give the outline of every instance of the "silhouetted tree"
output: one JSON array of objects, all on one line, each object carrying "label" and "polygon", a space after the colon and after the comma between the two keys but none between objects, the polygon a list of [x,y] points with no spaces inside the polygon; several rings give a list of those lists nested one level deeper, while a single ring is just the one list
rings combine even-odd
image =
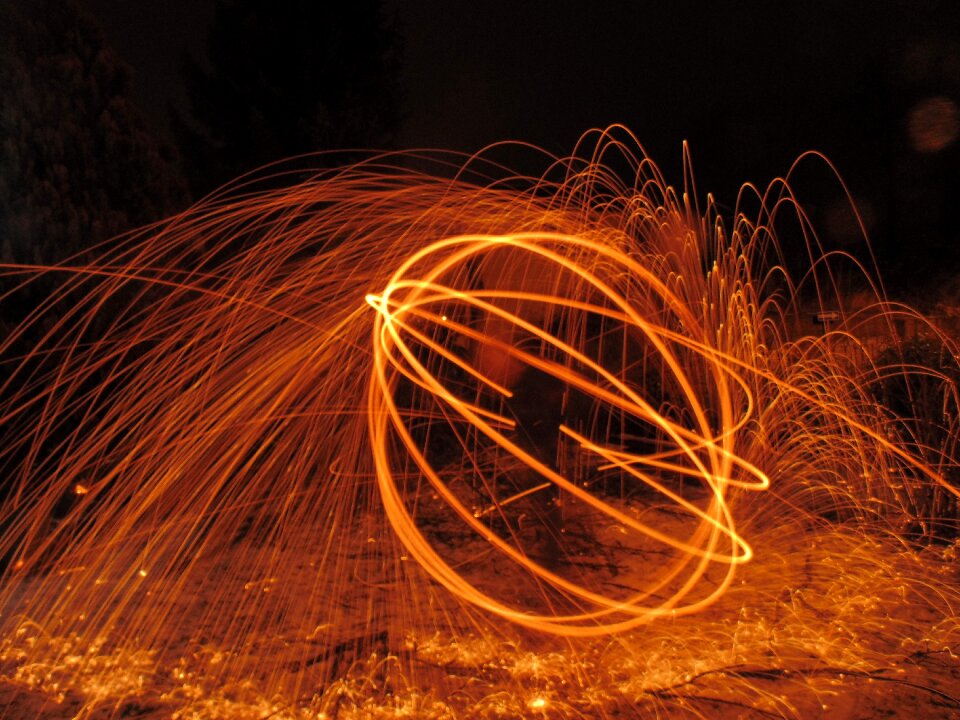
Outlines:
[{"label": "silhouetted tree", "polygon": [[188,59],[185,70],[191,112],[186,117],[174,113],[174,127],[187,163],[192,187],[197,193],[209,190],[249,170],[276,160],[319,150],[388,147],[397,127],[397,44],[378,0],[333,3],[298,0],[279,3],[266,0],[219,0],[209,37],[206,63]]},{"label": "silhouetted tree", "polygon": [[0,147],[0,259],[4,262],[50,263],[128,229],[153,221],[184,206],[188,195],[172,149],[160,146],[132,104],[130,91],[131,71],[105,42],[94,21],[71,0],[39,0],[29,3],[0,0]]}]

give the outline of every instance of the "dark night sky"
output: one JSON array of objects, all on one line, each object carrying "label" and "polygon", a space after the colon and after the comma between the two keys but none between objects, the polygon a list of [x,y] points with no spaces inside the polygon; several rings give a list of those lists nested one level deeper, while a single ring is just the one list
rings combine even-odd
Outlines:
[{"label": "dark night sky", "polygon": [[[473,151],[498,140],[521,139],[560,153],[569,152],[583,130],[621,122],[632,129],[672,182],[681,180],[681,140],[690,140],[699,186],[731,204],[742,181],[763,184],[785,171],[802,150],[819,149],[833,159],[870,215],[887,221],[884,208],[910,202],[892,198],[901,175],[956,178],[957,144],[948,149],[949,159],[911,158],[906,128],[910,109],[925,97],[943,95],[960,101],[960,4],[952,0],[804,2],[596,2],[387,0],[388,11],[396,14],[403,42],[404,117],[399,144],[406,147],[437,147]],[[213,16],[213,0],[168,0],[162,3],[132,3],[127,0],[82,0],[99,18],[111,42],[137,71],[137,94],[155,124],[164,124],[166,103],[180,94],[179,59],[184,52],[201,53],[207,24]],[[942,197],[931,211],[945,215]]]},{"label": "dark night sky", "polygon": [[[724,144],[724,156],[764,156],[779,169],[804,148],[856,153],[856,128],[836,127],[837,116],[850,114],[838,101],[851,100],[866,77],[882,64],[893,64],[931,36],[960,35],[957,2],[770,2],[754,0],[728,3],[578,2],[495,0],[473,3],[430,0],[390,1],[387,8],[397,13],[404,44],[405,121],[401,144],[472,150],[499,139],[523,139],[556,151],[568,151],[583,130],[616,122],[627,124],[663,164],[679,163],[679,141],[689,138],[696,154],[717,152],[710,145]],[[137,94],[154,122],[164,123],[165,103],[180,92],[179,59],[184,52],[201,53],[206,26],[213,16],[213,0],[168,0],[162,3],[132,3],[127,0],[82,0],[99,18],[111,41],[137,71]],[[758,169],[745,167],[751,181]]]}]

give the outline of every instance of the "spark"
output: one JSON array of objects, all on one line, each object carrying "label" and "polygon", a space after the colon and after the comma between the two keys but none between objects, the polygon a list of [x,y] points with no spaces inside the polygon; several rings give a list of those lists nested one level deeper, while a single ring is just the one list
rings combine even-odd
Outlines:
[{"label": "spark", "polygon": [[[872,271],[844,254],[824,254],[786,178],[761,191],[746,186],[732,214],[723,218],[711,198],[699,205],[688,161],[683,189],[672,188],[626,130],[614,128],[591,135],[542,177],[519,178],[483,154],[469,158],[440,153],[377,155],[345,168],[229,187],[173,219],[99,247],[96,258],[50,267],[2,266],[7,278],[61,277],[57,291],[0,344],[7,374],[0,389],[1,465],[9,487],[0,509],[0,554],[6,564],[0,592],[0,655],[12,681],[66,702],[79,696],[75,715],[123,714],[123,701],[147,703],[174,717],[518,717],[533,711],[559,717],[711,715],[704,697],[777,717],[813,716],[853,683],[862,688],[890,684],[960,708],[948,691],[921,689],[936,660],[952,668],[960,649],[956,577],[957,343],[916,311],[888,301]],[[799,279],[789,278],[775,232],[783,226],[805,241],[811,265]],[[940,368],[911,360],[897,328],[909,320],[939,352]],[[933,409],[928,422],[887,402],[917,386]],[[834,280],[855,273],[877,292],[853,307]],[[808,317],[838,308],[829,329],[809,326]]]}]

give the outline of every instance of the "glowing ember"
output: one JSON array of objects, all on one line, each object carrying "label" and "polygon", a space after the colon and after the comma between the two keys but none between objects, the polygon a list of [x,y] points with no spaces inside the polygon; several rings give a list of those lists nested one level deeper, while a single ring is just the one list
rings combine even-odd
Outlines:
[{"label": "glowing ember", "polygon": [[[28,283],[48,271],[64,277],[58,293],[3,342],[2,469],[9,480],[0,515],[4,578],[0,593],[0,666],[12,690],[0,699],[20,714],[75,717],[99,712],[213,718],[720,716],[727,712],[792,717],[852,713],[851,692],[867,711],[906,701],[915,715],[957,710],[956,445],[958,424],[956,343],[917,314],[876,294],[853,307],[834,284],[837,268],[879,284],[845,255],[822,258],[804,216],[780,180],[761,196],[746,187],[731,218],[721,218],[710,200],[700,210],[692,184],[675,192],[624,130],[613,128],[539,178],[515,178],[491,161],[440,154],[380,156],[331,173],[231,188],[163,224],[103,247],[95,264],[3,268]],[[812,263],[801,282],[789,278],[773,230],[805,238]],[[909,325],[939,359],[936,369],[915,358],[897,329]],[[28,331],[41,338],[25,357],[18,344]],[[836,312],[828,328],[812,325],[811,315]],[[609,168],[631,168],[626,186]]]}]

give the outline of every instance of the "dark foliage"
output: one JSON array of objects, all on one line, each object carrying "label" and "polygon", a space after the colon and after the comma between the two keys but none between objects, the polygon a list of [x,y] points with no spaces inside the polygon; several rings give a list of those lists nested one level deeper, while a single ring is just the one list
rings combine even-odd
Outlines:
[{"label": "dark foliage", "polygon": [[[173,150],[158,143],[131,100],[131,70],[107,44],[94,21],[71,0],[40,0],[24,4],[0,0],[0,119],[0,263],[46,267],[78,255],[70,264],[82,264],[85,249],[136,227],[155,221],[184,207],[189,197]],[[55,272],[38,275],[28,267],[25,274],[9,267],[0,274],[0,340],[5,359],[0,380],[19,355],[29,350],[70,306],[47,308],[44,327],[35,325],[16,335],[12,332],[35,309],[48,302],[68,275]]]},{"label": "dark foliage", "polygon": [[181,209],[188,200],[173,150],[158,143],[131,102],[131,70],[106,43],[94,22],[69,0],[43,0],[22,4],[4,0],[0,9],[0,113],[0,254],[3,262],[46,264],[65,258],[93,244]]}]

